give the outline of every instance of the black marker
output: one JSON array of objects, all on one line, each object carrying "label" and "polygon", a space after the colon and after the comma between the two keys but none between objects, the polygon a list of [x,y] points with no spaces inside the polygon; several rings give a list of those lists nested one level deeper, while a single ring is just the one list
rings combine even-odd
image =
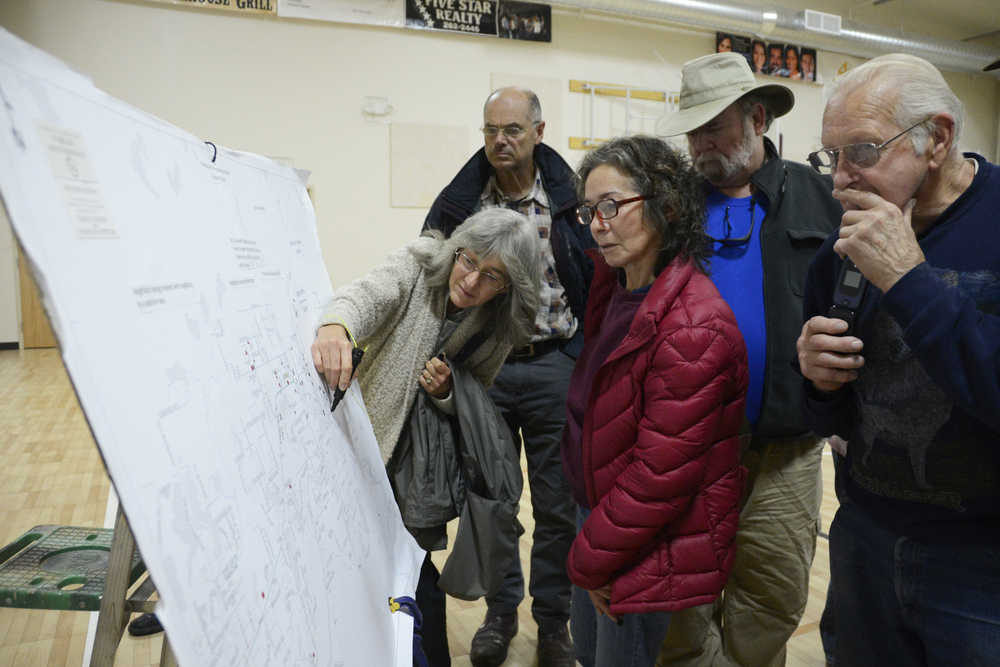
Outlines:
[{"label": "black marker", "polygon": [[[359,347],[355,347],[352,351],[352,371],[351,376],[352,378],[362,360],[365,350]],[[346,392],[345,390],[341,390],[338,385],[334,391],[330,412],[332,413],[343,398]]]}]

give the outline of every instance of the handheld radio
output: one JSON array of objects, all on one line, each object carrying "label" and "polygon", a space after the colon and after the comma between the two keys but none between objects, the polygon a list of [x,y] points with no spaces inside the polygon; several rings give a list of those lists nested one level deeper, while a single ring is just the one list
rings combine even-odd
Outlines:
[{"label": "handheld radio", "polygon": [[833,297],[833,304],[828,312],[828,317],[842,319],[848,323],[848,329],[843,335],[850,336],[855,335],[855,318],[866,288],[868,281],[849,258],[845,257],[841,269]]}]

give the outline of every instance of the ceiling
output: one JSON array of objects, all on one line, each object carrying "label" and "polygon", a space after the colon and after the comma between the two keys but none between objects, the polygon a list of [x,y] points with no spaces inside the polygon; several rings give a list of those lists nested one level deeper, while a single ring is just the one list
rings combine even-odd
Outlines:
[{"label": "ceiling", "polygon": [[[835,14],[868,27],[899,31],[913,37],[920,36],[963,43],[974,46],[1000,51],[1000,1],[995,0],[776,0],[772,4],[793,9],[810,9]],[[755,5],[766,7],[769,3],[754,1]]]}]

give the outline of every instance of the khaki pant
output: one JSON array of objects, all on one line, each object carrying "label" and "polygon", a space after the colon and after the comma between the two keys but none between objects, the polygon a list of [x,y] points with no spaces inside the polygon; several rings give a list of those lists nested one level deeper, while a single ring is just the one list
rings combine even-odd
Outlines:
[{"label": "khaki pant", "polygon": [[814,555],[822,491],[821,478],[822,440],[811,438],[757,444],[747,450],[742,459],[749,472],[738,532],[735,539],[736,551],[733,569],[722,596],[716,602],[673,613],[657,663],[658,667],[694,667],[738,665],[745,667],[781,666],[785,664],[786,643],[799,624],[808,596],[809,573]]}]

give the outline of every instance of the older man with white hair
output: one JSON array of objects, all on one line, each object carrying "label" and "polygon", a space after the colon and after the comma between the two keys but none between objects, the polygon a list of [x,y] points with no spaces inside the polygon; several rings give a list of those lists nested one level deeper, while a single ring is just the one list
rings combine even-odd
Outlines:
[{"label": "older man with white hair", "polygon": [[712,239],[711,278],[735,314],[747,348],[751,379],[746,404],[748,444],[741,458],[748,471],[745,499],[741,509],[733,570],[720,600],[673,614],[658,665],[710,666],[736,664],[757,667],[785,665],[785,645],[799,623],[807,602],[809,573],[815,549],[819,511],[822,443],[803,421],[801,377],[794,371],[795,340],[799,334],[803,287],[808,264],[825,238],[835,229],[842,209],[830,193],[831,182],[804,164],[783,160],[765,134],[772,120],[791,111],[795,99],[788,86],[756,80],[744,57],[735,53],[719,53],[691,60],[682,67],[680,111],[664,119],[656,130],[663,135],[685,134],[694,165],[705,181],[707,212],[706,231]]},{"label": "older man with white hair", "polygon": [[[839,232],[826,241],[809,270],[804,307],[806,319],[798,343],[798,359],[805,381],[807,419],[820,434],[838,434],[850,442],[837,476],[841,504],[830,531],[831,592],[829,602],[836,624],[834,654],[837,665],[995,665],[1000,651],[1000,253],[1000,170],[980,155],[958,151],[964,108],[938,71],[919,57],[895,54],[873,59],[836,80],[823,117],[822,149],[809,157],[815,167],[833,172],[834,195],[845,207]],[[835,298],[837,285],[855,283],[860,272],[869,283],[859,304]]]}]

